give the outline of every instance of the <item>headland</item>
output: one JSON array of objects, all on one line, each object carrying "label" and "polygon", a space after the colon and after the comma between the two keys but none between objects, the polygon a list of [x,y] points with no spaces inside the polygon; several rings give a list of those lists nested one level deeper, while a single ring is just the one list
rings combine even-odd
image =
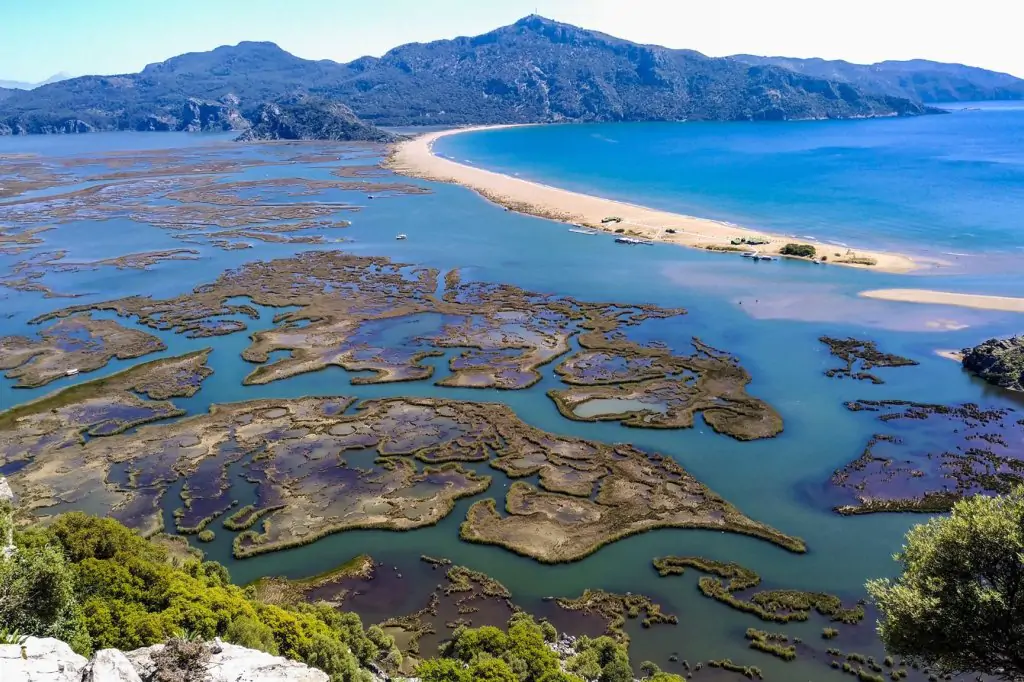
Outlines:
[{"label": "headland", "polygon": [[922,268],[926,263],[902,254],[855,249],[767,233],[718,221],[679,214],[597,196],[575,192],[460,163],[434,154],[433,146],[438,139],[456,134],[517,126],[497,125],[469,127],[430,132],[396,144],[385,163],[388,168],[402,174],[427,180],[459,184],[510,210],[584,227],[652,241],[672,243],[699,249],[740,253],[754,251],[762,255],[784,256],[783,247],[796,241],[813,246],[818,257],[825,256],[824,262],[891,273],[903,273]]}]

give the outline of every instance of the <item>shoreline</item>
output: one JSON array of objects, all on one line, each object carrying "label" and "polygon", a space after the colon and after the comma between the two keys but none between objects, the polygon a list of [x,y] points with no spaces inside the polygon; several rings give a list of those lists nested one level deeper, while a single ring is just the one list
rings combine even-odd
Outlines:
[{"label": "shoreline", "polygon": [[969,294],[921,289],[880,289],[859,292],[859,296],[865,298],[890,301],[923,304],[945,305],[978,309],[1009,312],[1024,313],[1024,298],[976,294]]},{"label": "shoreline", "polygon": [[[768,233],[719,221],[660,210],[631,203],[572,191],[464,164],[436,155],[433,150],[434,142],[442,137],[476,131],[521,127],[517,124],[467,127],[426,133],[393,145],[383,166],[397,173],[426,180],[462,185],[508,210],[608,233],[716,252],[739,253],[753,251],[778,257],[783,246],[789,243],[811,244],[822,255],[828,256],[827,264],[900,274],[920,269],[927,264],[904,254],[847,248],[824,242]],[[755,246],[731,244],[734,239],[767,238],[768,243]],[[601,223],[612,215],[622,219],[618,222]]]}]

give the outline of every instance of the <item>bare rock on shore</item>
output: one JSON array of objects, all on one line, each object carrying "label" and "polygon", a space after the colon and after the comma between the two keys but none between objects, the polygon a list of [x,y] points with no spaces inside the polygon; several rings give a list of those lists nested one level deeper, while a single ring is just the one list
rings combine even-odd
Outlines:
[{"label": "bare rock on shore", "polygon": [[962,364],[967,369],[992,384],[1011,390],[1024,391],[1024,335],[1003,339],[990,339],[977,346],[963,350]]},{"label": "bare rock on shore", "polygon": [[[57,639],[28,637],[22,645],[0,645],[0,679],[28,682],[150,682],[167,660],[160,655],[170,644],[160,644],[124,653],[116,649],[100,650],[90,660],[78,655],[65,643]],[[301,663],[247,648],[215,640],[209,643],[184,643],[203,655],[196,657],[194,673],[206,682],[330,682],[326,673]],[[172,656],[177,663],[179,657]]]}]

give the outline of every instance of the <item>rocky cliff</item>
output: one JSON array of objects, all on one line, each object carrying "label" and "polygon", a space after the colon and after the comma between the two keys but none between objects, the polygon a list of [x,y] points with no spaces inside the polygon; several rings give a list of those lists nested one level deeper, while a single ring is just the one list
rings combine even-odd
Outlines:
[{"label": "rocky cliff", "polygon": [[100,650],[89,659],[74,653],[66,643],[56,639],[29,637],[22,644],[0,645],[0,677],[5,680],[29,682],[170,682],[174,680],[215,682],[330,682],[326,673],[297,662],[216,640],[211,643],[176,641],[127,652],[111,649]]},{"label": "rocky cliff", "polygon": [[964,349],[962,363],[965,368],[992,384],[1011,390],[1024,391],[1024,336],[1017,336],[1005,339],[990,339],[975,347]]},{"label": "rocky cliff", "polygon": [[236,139],[244,142],[260,140],[318,140],[394,142],[398,137],[362,121],[347,106],[317,98],[304,97],[263,104],[249,116],[252,126]]}]

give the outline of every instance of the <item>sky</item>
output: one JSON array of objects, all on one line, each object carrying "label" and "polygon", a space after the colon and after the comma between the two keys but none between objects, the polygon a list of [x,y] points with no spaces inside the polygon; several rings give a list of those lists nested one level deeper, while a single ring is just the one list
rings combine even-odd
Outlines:
[{"label": "sky", "polygon": [[184,52],[203,51],[244,40],[268,40],[303,58],[348,61],[363,55],[379,56],[396,45],[483,33],[533,13],[640,42],[696,50],[715,57],[741,53],[836,59],[867,63],[889,59],[921,58],[963,63],[1024,76],[1024,46],[1019,35],[1024,9],[1013,10],[1020,0],[861,0],[841,3],[834,0],[233,0],[178,4],[116,0],[9,0],[0,16],[0,79],[38,82],[62,70],[73,75],[128,73]]}]

